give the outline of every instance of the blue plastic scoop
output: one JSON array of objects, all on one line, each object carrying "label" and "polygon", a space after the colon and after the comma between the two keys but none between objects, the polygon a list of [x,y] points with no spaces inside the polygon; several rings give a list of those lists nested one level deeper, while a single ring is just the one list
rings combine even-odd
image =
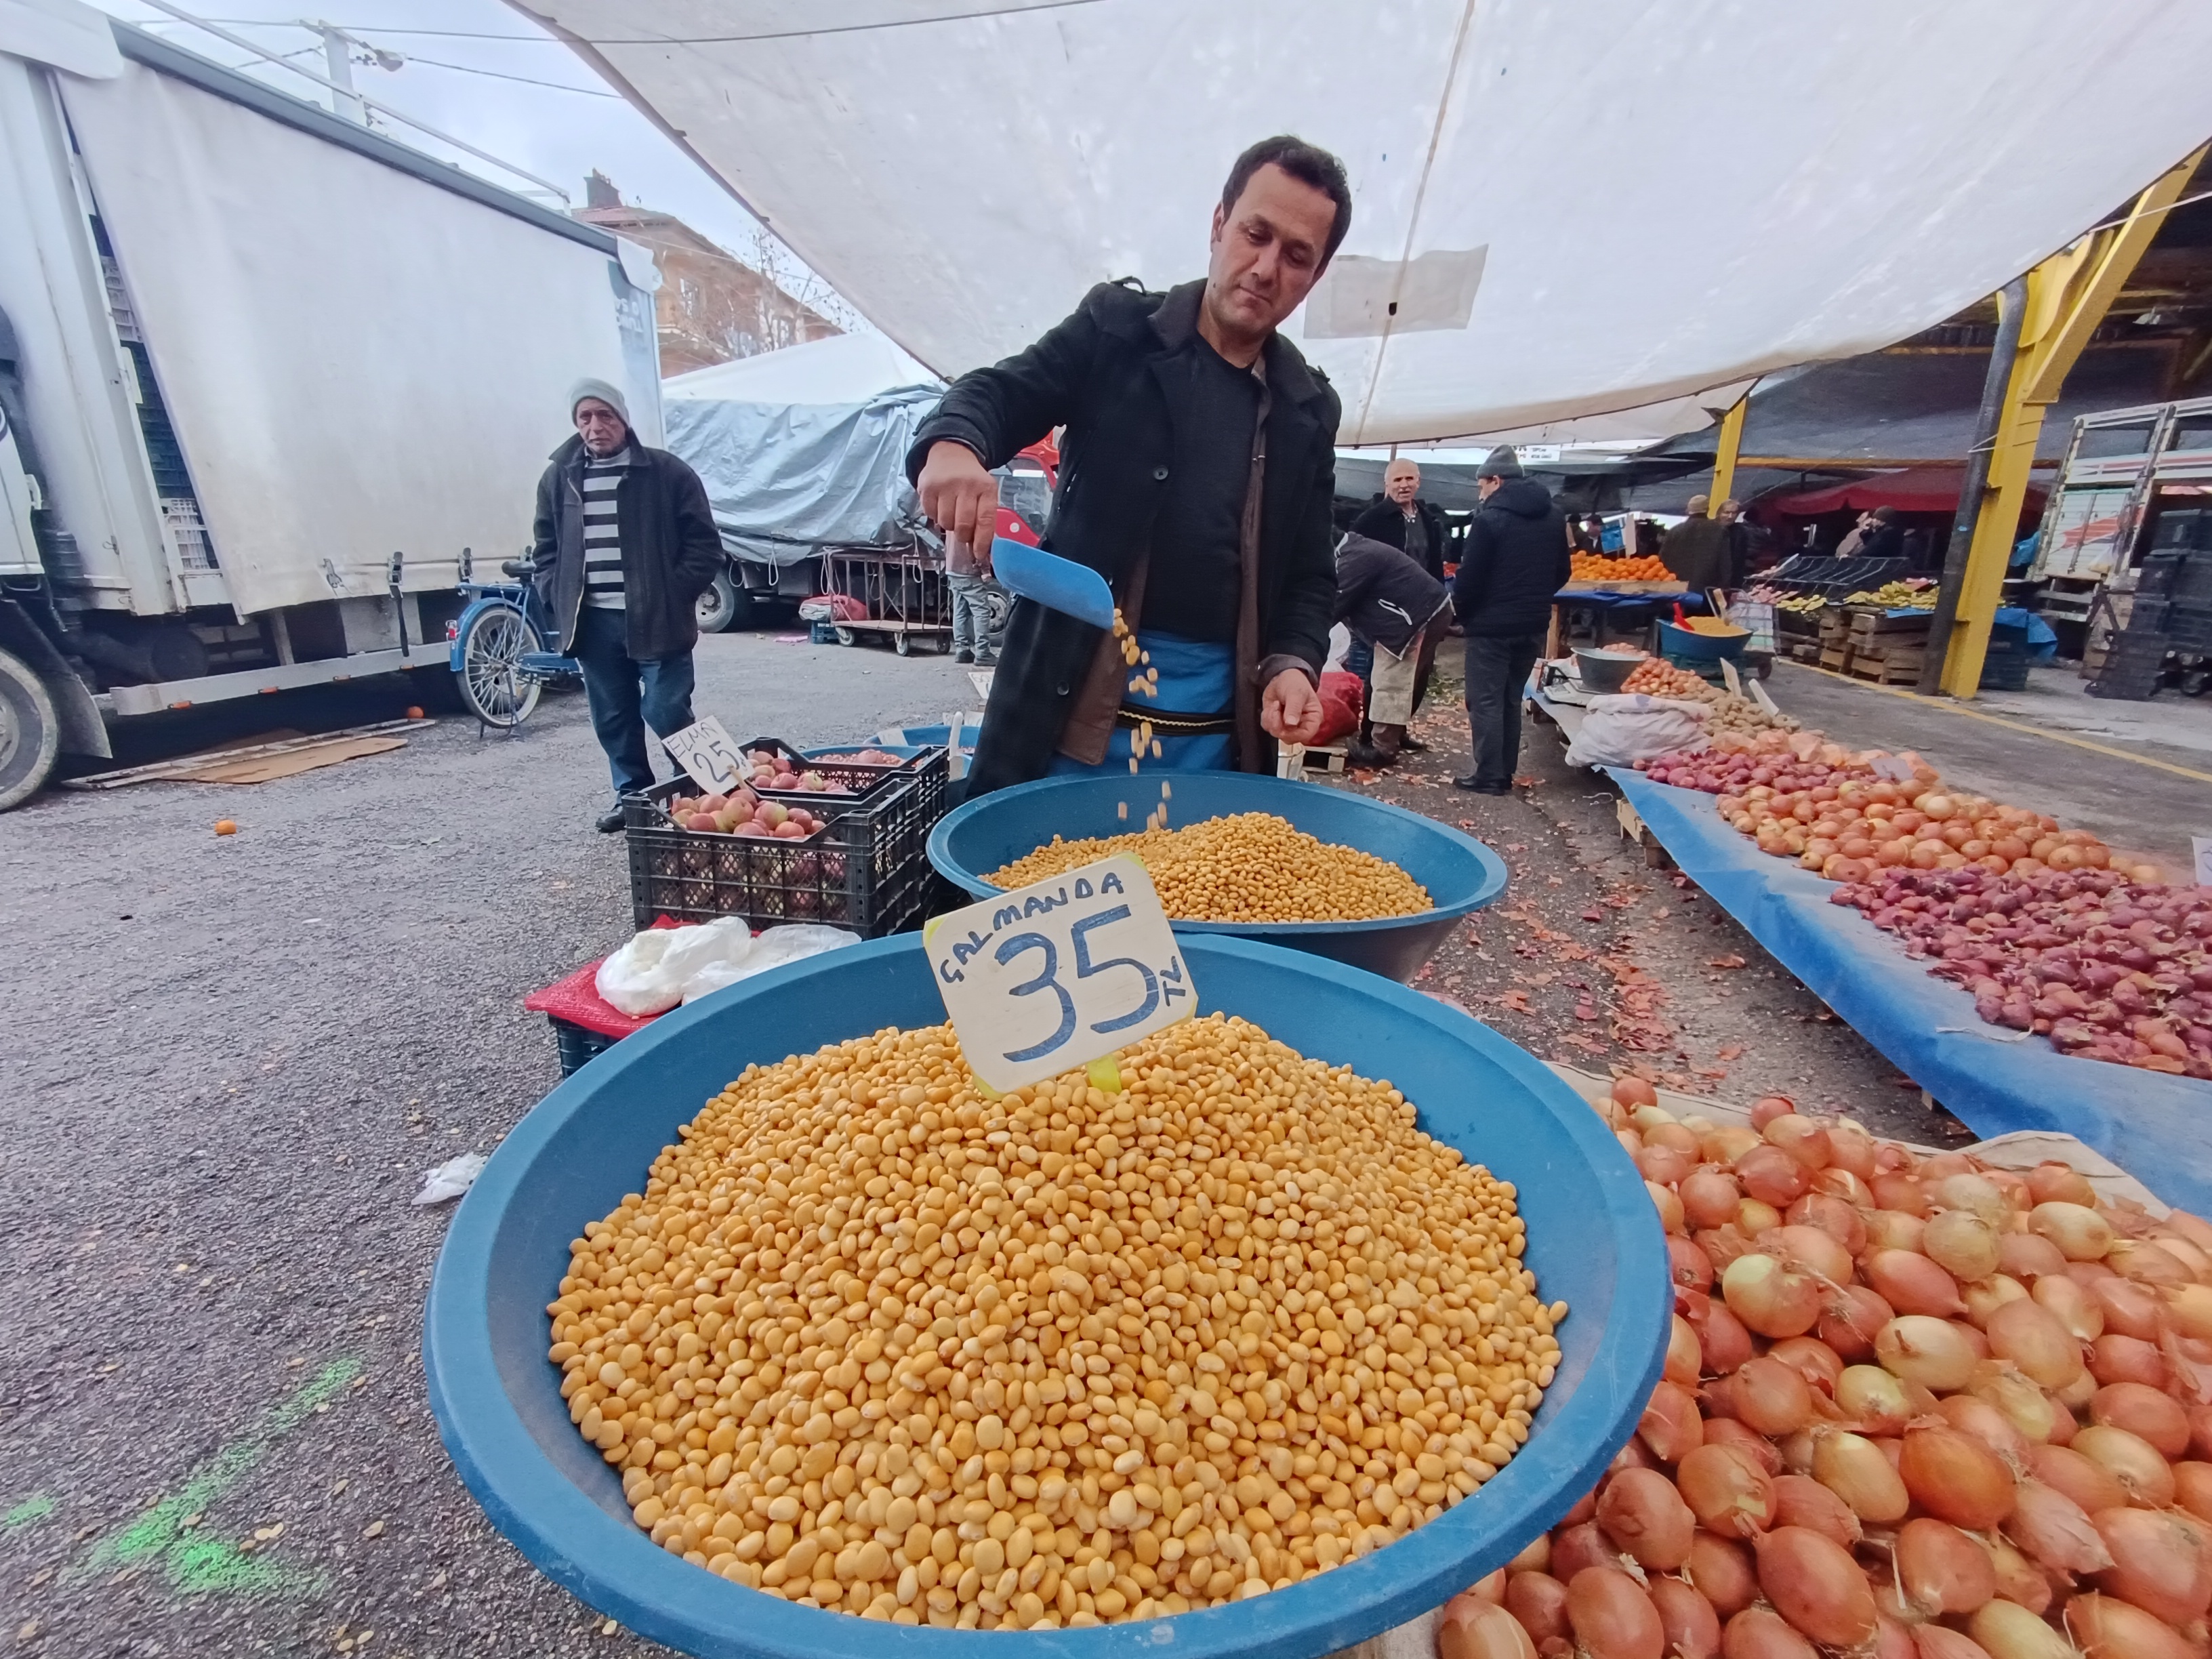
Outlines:
[{"label": "blue plastic scoop", "polygon": [[1111,629],[1115,617],[1112,592],[1104,579],[1091,568],[1022,543],[1001,537],[993,541],[991,557],[994,576],[1010,592],[1103,629]]}]

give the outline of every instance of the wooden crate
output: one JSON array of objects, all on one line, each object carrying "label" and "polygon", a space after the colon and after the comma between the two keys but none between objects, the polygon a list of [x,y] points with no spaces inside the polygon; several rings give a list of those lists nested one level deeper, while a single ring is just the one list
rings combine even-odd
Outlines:
[{"label": "wooden crate", "polygon": [[1914,647],[1869,652],[1853,651],[1847,672],[1855,678],[1882,684],[1911,684],[1918,681],[1925,654],[1924,648]]},{"label": "wooden crate", "polygon": [[1640,848],[1646,866],[1656,870],[1674,868],[1674,860],[1629,801],[1624,798],[1616,802],[1616,818],[1623,837]]},{"label": "wooden crate", "polygon": [[1839,641],[1834,643],[1824,643],[1819,655],[1819,665],[1824,668],[1843,672],[1849,672],[1854,653],[1849,643]]},{"label": "wooden crate", "polygon": [[1925,614],[1893,616],[1872,608],[1855,607],[1848,611],[1850,630],[1853,637],[1872,640],[1893,636],[1917,636],[1924,638],[1929,629],[1931,618]]}]

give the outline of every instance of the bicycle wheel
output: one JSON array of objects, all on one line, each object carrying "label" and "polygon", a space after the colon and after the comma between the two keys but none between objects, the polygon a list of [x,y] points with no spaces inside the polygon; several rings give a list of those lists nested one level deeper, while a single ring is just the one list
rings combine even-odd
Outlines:
[{"label": "bicycle wheel", "polygon": [[461,643],[463,667],[456,676],[457,688],[468,708],[484,724],[503,729],[518,726],[533,710],[541,691],[540,681],[520,672],[520,660],[524,653],[538,648],[536,634],[519,611],[507,605],[493,605],[478,611],[465,629]]}]

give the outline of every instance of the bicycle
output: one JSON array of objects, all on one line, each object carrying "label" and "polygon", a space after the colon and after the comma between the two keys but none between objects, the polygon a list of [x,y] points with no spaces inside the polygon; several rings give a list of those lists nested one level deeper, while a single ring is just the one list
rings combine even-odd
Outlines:
[{"label": "bicycle", "polygon": [[459,618],[448,624],[449,664],[463,702],[484,726],[511,732],[532,714],[546,682],[581,677],[577,662],[554,648],[552,633],[539,622],[530,580],[533,568],[527,561],[505,560],[499,568],[510,580],[495,583],[474,581],[465,559],[458,591],[470,601]]}]

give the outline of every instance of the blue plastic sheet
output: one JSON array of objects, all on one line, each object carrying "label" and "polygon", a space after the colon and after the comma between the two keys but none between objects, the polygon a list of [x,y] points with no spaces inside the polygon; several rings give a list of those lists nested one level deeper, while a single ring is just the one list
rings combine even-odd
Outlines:
[{"label": "blue plastic sheet", "polygon": [[1617,609],[1671,607],[1679,603],[1686,612],[1705,612],[1709,608],[1705,596],[1700,592],[1667,594],[1613,592],[1608,590],[1562,592],[1555,596],[1555,602],[1562,605]]},{"label": "blue plastic sheet", "polygon": [[2166,1201],[2202,1214],[2212,1213],[2212,1084],[2057,1054],[2041,1036],[2023,1037],[1980,1022],[1966,991],[1927,974],[1927,966],[1854,909],[1829,902],[1836,886],[1788,860],[1765,854],[1719,817],[1712,795],[1650,782],[1631,769],[1610,773],[1678,866],[1844,1020],[1984,1138],[2026,1129],[2072,1133],[2136,1176]]}]

